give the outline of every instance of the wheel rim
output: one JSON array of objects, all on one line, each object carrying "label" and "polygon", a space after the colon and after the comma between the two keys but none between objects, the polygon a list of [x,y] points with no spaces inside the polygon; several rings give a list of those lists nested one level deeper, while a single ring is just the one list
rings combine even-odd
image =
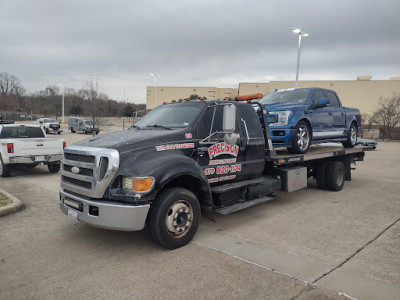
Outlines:
[{"label": "wheel rim", "polygon": [[336,184],[337,186],[341,186],[341,185],[344,180],[344,172],[343,168],[340,168],[340,166],[337,170]]},{"label": "wheel rim", "polygon": [[309,134],[308,129],[306,125],[302,125],[298,128],[297,137],[297,141],[299,149],[303,151],[307,149],[309,145]]},{"label": "wheel rim", "polygon": [[353,126],[351,126],[350,131],[350,141],[353,146],[356,142],[357,135],[357,131],[355,127]]},{"label": "wheel rim", "polygon": [[193,210],[191,204],[184,200],[179,200],[171,205],[167,212],[166,219],[165,221],[168,232],[172,237],[181,237],[187,234],[191,227],[193,222]]}]

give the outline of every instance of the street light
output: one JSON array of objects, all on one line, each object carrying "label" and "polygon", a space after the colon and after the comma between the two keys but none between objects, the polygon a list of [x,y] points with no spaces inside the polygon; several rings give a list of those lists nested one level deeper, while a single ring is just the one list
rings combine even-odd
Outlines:
[{"label": "street light", "polygon": [[63,84],[60,83],[59,85],[61,86],[62,92],[62,124],[64,124],[64,88]]},{"label": "street light", "polygon": [[302,37],[308,37],[309,35],[309,34],[303,31],[299,28],[292,28],[292,32],[296,34],[298,34],[298,54],[297,63],[296,80],[295,86],[296,88],[298,87],[298,83],[299,67],[300,59],[301,45]]},{"label": "street light", "polygon": [[159,78],[162,76],[158,74],[149,73],[150,76],[154,78],[154,109],[156,106],[156,82],[157,78]]}]

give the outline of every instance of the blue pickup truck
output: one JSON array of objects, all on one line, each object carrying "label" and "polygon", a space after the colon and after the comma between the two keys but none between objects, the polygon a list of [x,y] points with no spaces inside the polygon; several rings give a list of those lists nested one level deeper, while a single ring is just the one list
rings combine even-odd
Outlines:
[{"label": "blue pickup truck", "polygon": [[301,154],[307,152],[311,144],[316,144],[326,142],[342,142],[343,146],[348,147],[354,147],[357,141],[357,137],[361,131],[361,115],[359,109],[343,107],[339,98],[334,91],[326,89],[314,87],[307,88],[299,88],[276,91],[265,95],[259,102],[264,105],[268,113],[268,117],[272,142],[275,147],[287,147],[290,153],[296,153]]}]

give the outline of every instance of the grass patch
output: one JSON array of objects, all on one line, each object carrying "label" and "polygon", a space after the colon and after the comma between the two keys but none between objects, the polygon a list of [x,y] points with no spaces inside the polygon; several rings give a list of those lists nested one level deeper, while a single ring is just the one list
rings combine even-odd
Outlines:
[{"label": "grass patch", "polygon": [[8,198],[8,197],[1,193],[0,194],[0,207],[7,205],[11,203],[13,202]]}]

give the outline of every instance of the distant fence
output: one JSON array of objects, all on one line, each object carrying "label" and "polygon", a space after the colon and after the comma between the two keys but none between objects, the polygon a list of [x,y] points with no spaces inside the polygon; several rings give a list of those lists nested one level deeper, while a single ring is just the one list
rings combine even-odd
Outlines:
[{"label": "distant fence", "polygon": [[53,116],[46,116],[34,114],[32,114],[25,112],[20,112],[4,111],[0,111],[0,120],[5,120],[17,122],[15,121],[34,121],[41,117],[49,117],[53,118]]}]

